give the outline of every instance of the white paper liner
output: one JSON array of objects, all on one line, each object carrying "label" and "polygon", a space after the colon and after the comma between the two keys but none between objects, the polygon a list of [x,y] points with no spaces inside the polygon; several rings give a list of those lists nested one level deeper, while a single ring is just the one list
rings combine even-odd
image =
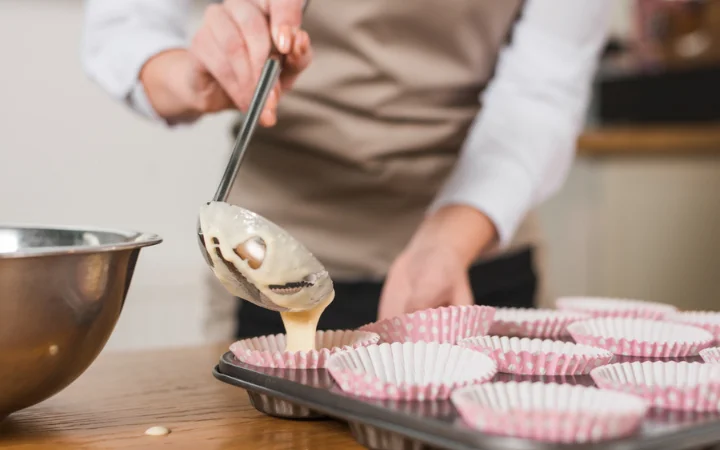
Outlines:
[{"label": "white paper liner", "polygon": [[317,331],[316,336],[316,350],[305,352],[286,352],[286,338],[285,334],[270,335],[237,341],[230,346],[230,350],[240,362],[262,367],[293,369],[310,369],[323,368],[331,354],[345,349],[374,344],[379,341],[379,336],[375,333],[350,330],[331,330],[329,331]]},{"label": "white paper liner", "polygon": [[567,325],[576,321],[591,318],[588,314],[582,312],[527,308],[496,308],[494,319],[489,331],[489,335],[551,339],[555,339],[565,336]]},{"label": "white paper liner", "polygon": [[668,320],[700,327],[707,330],[712,333],[717,343],[720,339],[720,312],[708,311],[685,311],[670,315],[667,319]]},{"label": "white paper liner", "polygon": [[648,362],[629,362],[612,364],[594,369],[591,373],[591,377],[600,388],[624,392],[642,397],[649,401],[654,406],[666,409],[693,411],[720,411],[720,366],[697,363],[666,361]]},{"label": "white paper liner", "polygon": [[342,390],[358,396],[400,400],[415,400],[446,399],[454,388],[468,384],[484,382],[492,378],[497,372],[497,366],[491,358],[480,352],[447,343],[427,342],[411,342],[373,345],[340,352],[330,358],[327,365],[328,370]]},{"label": "white paper liner", "polygon": [[704,362],[710,364],[720,364],[720,347],[712,347],[701,350],[699,353]]},{"label": "white paper liner", "polygon": [[639,300],[599,297],[562,297],[556,300],[556,307],[560,310],[582,312],[589,314],[594,317],[646,318],[651,319],[662,319],[667,316],[677,312],[677,308],[671,305],[662,303]]},{"label": "white paper liner", "polygon": [[460,341],[459,345],[483,352],[494,359],[497,363],[499,372],[526,375],[552,376],[567,375],[580,375],[587,374],[594,368],[612,362],[613,354],[607,350],[573,343],[560,341],[499,336],[471,337]]},{"label": "white paper liner", "polygon": [[495,312],[495,308],[487,306],[472,305],[474,306],[451,306],[424,310],[380,321],[363,326],[360,330],[377,333],[380,337],[381,341],[386,343],[401,342],[429,342],[454,343],[463,338],[487,334],[492,323]]},{"label": "white paper liner", "polygon": [[458,389],[452,394],[451,399],[464,421],[472,427],[486,433],[503,435],[548,442],[567,443],[597,442],[630,435],[638,429],[648,409],[647,403],[638,397],[617,392],[604,392],[594,387],[536,382],[517,382],[499,383],[495,382]]},{"label": "white paper liner", "polygon": [[697,355],[699,351],[711,345],[713,341],[712,335],[707,331],[698,327],[670,322],[646,319],[616,318],[609,317],[576,322],[568,326],[568,330],[574,340],[578,343],[606,349],[618,355],[645,357],[684,357]]}]

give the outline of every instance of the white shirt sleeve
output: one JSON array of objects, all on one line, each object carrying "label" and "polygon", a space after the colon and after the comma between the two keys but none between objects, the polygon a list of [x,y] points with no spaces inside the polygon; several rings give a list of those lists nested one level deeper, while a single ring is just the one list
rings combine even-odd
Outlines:
[{"label": "white shirt sleeve", "polygon": [[85,0],[86,8],[81,58],[84,70],[90,78],[117,100],[124,101],[136,111],[147,117],[158,119],[147,98],[143,87],[138,78],[141,69],[151,57],[165,50],[187,47],[188,31],[191,0]]},{"label": "white shirt sleeve", "polygon": [[515,26],[510,43],[500,54],[495,74],[482,97],[483,107],[470,130],[455,168],[431,207],[431,211],[445,205],[462,204],[474,207],[486,214],[497,227],[501,246],[507,245],[529,209],[548,198],[563,185],[574,156],[577,138],[583,126],[599,56],[606,39],[612,2],[605,0],[527,0],[521,16]]}]

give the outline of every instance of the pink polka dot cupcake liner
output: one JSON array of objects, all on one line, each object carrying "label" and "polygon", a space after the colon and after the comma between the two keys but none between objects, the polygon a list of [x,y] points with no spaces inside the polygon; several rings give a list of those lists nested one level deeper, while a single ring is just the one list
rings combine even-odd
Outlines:
[{"label": "pink polka dot cupcake liner", "polygon": [[498,366],[498,372],[525,375],[556,376],[565,375],[587,375],[593,368],[610,363],[613,359],[613,354],[607,350],[568,342],[548,340],[498,336],[471,337],[460,341],[459,345],[483,352],[494,359]]},{"label": "pink polka dot cupcake liner", "polygon": [[684,312],[681,312],[668,316],[667,320],[695,326],[705,329],[711,333],[716,341],[716,342],[720,342],[720,312],[706,311],[688,311]]},{"label": "pink polka dot cupcake liner", "polygon": [[685,357],[698,355],[699,351],[710,346],[713,341],[712,335],[704,329],[684,324],[646,319],[620,318],[600,318],[576,322],[568,326],[568,330],[572,337],[577,343],[605,349],[617,355],[656,358]]},{"label": "pink polka dot cupcake liner", "polygon": [[720,347],[712,347],[701,350],[699,353],[704,362],[710,364],[720,364]]},{"label": "pink polka dot cupcake liner", "polygon": [[600,388],[608,390],[623,392],[642,397],[655,407],[672,410],[697,411],[705,412],[720,411],[720,366],[698,363],[657,361],[655,362],[628,362],[608,365],[594,369],[591,373],[591,377]]},{"label": "pink polka dot cupcake liner", "polygon": [[596,442],[628,436],[637,431],[648,409],[647,403],[640,398],[619,392],[608,392],[592,387],[551,383],[527,382],[509,382],[505,383],[490,383],[458,389],[451,395],[451,400],[463,419],[469,426],[485,433],[547,442],[571,444],[576,443]]},{"label": "pink polka dot cupcake liner", "polygon": [[638,300],[597,297],[563,297],[556,300],[556,306],[559,310],[586,313],[594,317],[644,318],[651,319],[663,319],[667,316],[677,312],[677,308],[668,304]]},{"label": "pink polka dot cupcake liner", "polygon": [[452,344],[432,342],[398,343],[373,345],[340,352],[332,356],[328,362],[327,368],[334,380],[343,391],[356,396],[396,400],[422,400],[447,399],[451,391],[460,386],[488,381],[497,373],[497,367],[494,361],[485,354]]},{"label": "pink polka dot cupcake liner", "polygon": [[349,330],[333,330],[329,331],[317,331],[316,336],[316,350],[305,352],[286,352],[286,334],[281,334],[258,337],[237,341],[230,346],[230,350],[240,362],[261,367],[288,369],[313,369],[324,368],[329,357],[333,354],[343,350],[377,343],[380,339],[377,334],[369,332]]},{"label": "pink polka dot cupcake liner", "polygon": [[587,313],[571,311],[562,311],[547,309],[515,308],[497,308],[494,316],[494,320],[488,333],[489,335],[551,339],[556,339],[567,335],[566,326],[576,321],[591,318]]},{"label": "pink polka dot cupcake liner", "polygon": [[471,306],[453,306],[424,310],[380,321],[363,326],[360,330],[377,333],[380,337],[381,341],[386,343],[403,342],[429,342],[454,343],[463,338],[487,334],[492,323],[495,312],[495,307],[473,305]]}]

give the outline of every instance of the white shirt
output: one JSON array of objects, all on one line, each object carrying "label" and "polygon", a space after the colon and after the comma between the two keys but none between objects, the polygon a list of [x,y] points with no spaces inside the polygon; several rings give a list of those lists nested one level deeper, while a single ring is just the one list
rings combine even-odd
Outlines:
[{"label": "white shirt", "polygon": [[[486,214],[497,227],[501,244],[507,244],[527,212],[556,192],[564,182],[575,152],[576,139],[583,125],[598,57],[606,38],[612,1],[604,0],[526,0],[521,19],[516,23],[511,44],[503,49],[493,78],[483,94],[483,107],[468,135],[455,168],[430,209],[451,204],[462,204],[474,207]],[[87,10],[82,54],[83,66],[90,77],[116,99],[127,102],[135,111],[159,121],[148,101],[138,77],[141,68],[150,57],[164,50],[187,47],[191,0],[86,0]]]}]

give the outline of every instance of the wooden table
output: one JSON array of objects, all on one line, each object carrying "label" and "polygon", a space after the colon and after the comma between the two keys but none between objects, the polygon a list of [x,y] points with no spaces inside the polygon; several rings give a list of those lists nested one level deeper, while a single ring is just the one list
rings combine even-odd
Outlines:
[{"label": "wooden table", "polygon": [[[211,371],[226,346],[187,349],[103,354],[84,375],[64,391],[44,403],[12,415],[0,424],[0,449],[150,449],[158,447],[197,449],[361,449],[348,432],[347,425],[334,421],[316,421],[302,422],[270,418],[256,411],[249,403],[246,393],[241,389],[224,384],[212,378]],[[170,435],[160,437],[144,436],[145,429],[158,425],[171,429]]]}]

